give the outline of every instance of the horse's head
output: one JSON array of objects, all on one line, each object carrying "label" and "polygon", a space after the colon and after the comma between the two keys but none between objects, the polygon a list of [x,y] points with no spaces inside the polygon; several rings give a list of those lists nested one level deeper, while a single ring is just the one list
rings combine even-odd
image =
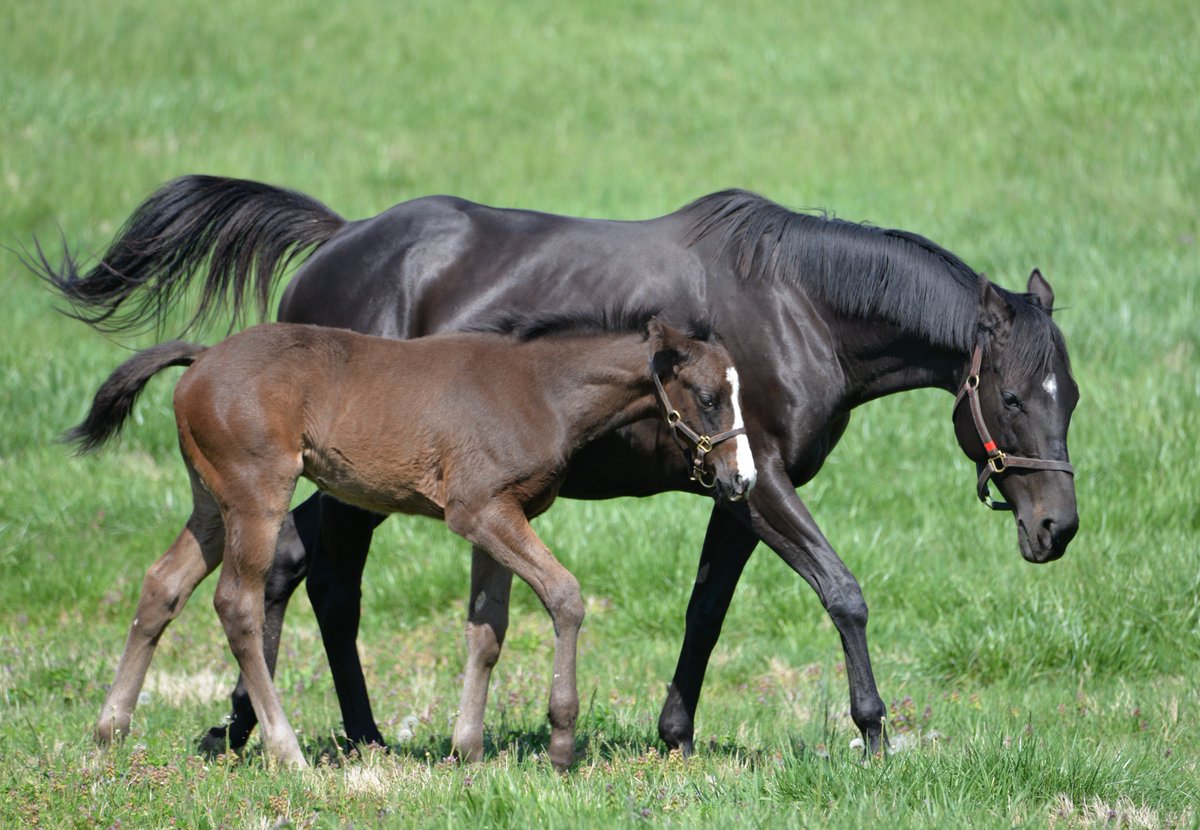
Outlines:
[{"label": "horse's head", "polygon": [[729,353],[714,337],[702,335],[691,337],[654,318],[649,324],[650,371],[656,385],[661,411],[690,458],[692,479],[715,491],[717,498],[738,501],[746,497],[756,480],[756,470],[743,424],[738,374]]},{"label": "horse's head", "polygon": [[954,414],[955,434],[964,452],[978,464],[981,473],[978,485],[980,499],[990,504],[987,488],[990,479],[1000,490],[1008,504],[991,504],[995,508],[1014,510],[1021,553],[1029,562],[1042,563],[1060,558],[1079,528],[1073,472],[1069,462],[1067,436],[1070,419],[1079,397],[1062,337],[1050,317],[1055,297],[1049,284],[1036,269],[1031,275],[1025,296],[999,291],[984,278],[981,282],[980,324],[977,345],[960,391]]}]

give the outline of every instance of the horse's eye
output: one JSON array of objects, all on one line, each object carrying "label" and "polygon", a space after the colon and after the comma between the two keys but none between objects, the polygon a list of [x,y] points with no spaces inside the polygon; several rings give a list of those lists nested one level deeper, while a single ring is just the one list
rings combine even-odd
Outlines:
[{"label": "horse's eye", "polygon": [[710,409],[714,407],[716,403],[714,396],[708,393],[700,393],[698,396],[698,400],[702,407],[706,409]]},{"label": "horse's eye", "polygon": [[1005,390],[1001,392],[1001,399],[1005,406],[1011,409],[1021,409],[1021,402],[1017,395],[1010,391]]}]

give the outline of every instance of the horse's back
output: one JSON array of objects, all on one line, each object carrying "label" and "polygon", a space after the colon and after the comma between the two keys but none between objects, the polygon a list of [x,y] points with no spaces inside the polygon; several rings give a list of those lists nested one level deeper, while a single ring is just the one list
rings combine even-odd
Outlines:
[{"label": "horse's back", "polygon": [[526,210],[490,207],[452,196],[429,196],[402,203],[372,218],[349,223],[300,267],[280,303],[279,320],[342,327],[381,336],[405,339],[478,323],[499,312],[591,307],[606,296],[627,305],[679,307],[677,295],[701,293],[706,270],[696,255],[680,242],[681,227],[675,215],[640,221],[620,221],[571,217]]}]

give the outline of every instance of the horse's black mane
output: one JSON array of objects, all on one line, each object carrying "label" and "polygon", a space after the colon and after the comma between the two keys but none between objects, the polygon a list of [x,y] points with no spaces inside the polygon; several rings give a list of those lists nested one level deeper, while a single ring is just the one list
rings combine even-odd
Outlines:
[{"label": "horse's black mane", "polygon": [[[978,307],[982,276],[951,252],[919,234],[851,222],[818,214],[795,212],[754,193],[741,190],[727,190],[699,198],[682,210],[695,215],[684,241],[690,246],[715,233],[719,246],[729,249],[739,277],[797,284],[841,314],[854,318],[885,318],[904,331],[922,335],[935,344],[968,352],[980,337]],[[1044,367],[1056,345],[1061,347],[1061,335],[1046,313],[1027,296],[996,287],[1015,312],[1014,327],[1005,361],[1007,370],[1024,376]]]},{"label": "horse's black mane", "polygon": [[[512,335],[523,341],[548,337],[581,336],[603,333],[646,333],[649,321],[656,316],[675,326],[676,322],[664,317],[660,308],[616,305],[605,307],[588,307],[550,312],[503,312],[470,327],[470,331],[488,332]],[[711,320],[705,317],[691,320],[678,326],[688,337],[710,342],[715,336]]]}]

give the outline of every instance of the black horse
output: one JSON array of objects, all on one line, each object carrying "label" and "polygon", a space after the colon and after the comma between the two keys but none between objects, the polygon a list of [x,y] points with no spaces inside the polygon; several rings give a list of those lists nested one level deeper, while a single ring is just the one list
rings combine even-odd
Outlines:
[{"label": "black horse", "polygon": [[[665,744],[692,752],[694,716],[707,664],[742,569],[760,539],[814,588],[842,638],[853,719],[872,754],[882,749],[885,709],[873,676],[866,639],[867,607],[858,584],[821,532],[794,488],[812,479],[842,435],[854,407],[884,395],[928,386],[961,393],[952,413],[958,443],[979,466],[978,496],[990,504],[989,477],[1012,506],[1021,554],[1032,563],[1060,558],[1079,526],[1066,440],[1077,393],[1062,335],[1051,319],[1054,292],[1036,269],[1024,294],[1000,289],[948,251],[915,234],[794,212],[743,190],[712,193],[663,218],[629,222],[582,219],[487,207],[444,195],[404,202],[371,219],[349,222],[304,194],[242,180],[192,176],[168,183],[138,208],[98,264],[82,275],[70,257],[57,269],[40,252],[35,267],[69,300],[71,313],[100,329],[123,332],[162,323],[194,276],[207,264],[192,324],[231,310],[235,321],[250,315],[249,296],[265,315],[272,284],[292,258],[314,248],[282,295],[278,318],[401,338],[475,326],[497,314],[579,307],[615,298],[691,320],[709,308],[745,382],[744,417],[757,465],[759,482],[746,503],[716,506],[711,514],[687,617],[680,657],[658,725]],[[300,505],[281,534],[268,590],[267,657],[273,670],[285,603],[306,573],[350,740],[383,743],[369,705],[356,647],[362,569],[377,516],[321,496]],[[644,422],[597,443],[577,455],[561,494],[577,498],[642,496],[670,490],[702,492],[666,428]],[[476,551],[468,612],[465,699],[481,700],[506,632],[511,576]],[[253,710],[239,683],[230,724],[209,730],[206,749],[243,745],[254,724]],[[481,752],[481,711],[462,711],[455,740],[469,758]]]}]

